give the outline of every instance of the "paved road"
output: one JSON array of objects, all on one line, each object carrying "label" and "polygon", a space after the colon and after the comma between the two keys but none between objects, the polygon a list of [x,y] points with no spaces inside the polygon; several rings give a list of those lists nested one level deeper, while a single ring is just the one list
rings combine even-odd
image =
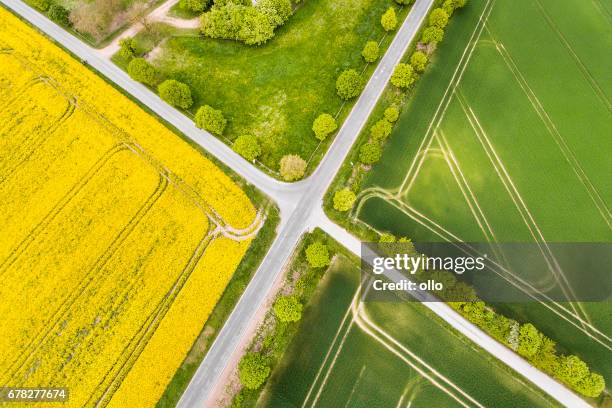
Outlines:
[{"label": "paved road", "polygon": [[[351,251],[359,255],[361,250],[359,241],[327,218],[322,209],[322,201],[325,193],[359,134],[386,85],[394,67],[401,59],[432,5],[434,0],[417,0],[413,7],[340,130],[329,150],[314,174],[302,181],[291,184],[281,182],[264,174],[212,135],[195,127],[192,121],[180,112],[163,102],[157,95],[133,80],[98,51],[88,46],[23,3],[18,0],[0,0],[5,5],[19,14],[134,97],[252,184],[276,201],[281,211],[281,224],[276,239],[194,376],[179,403],[180,408],[202,407],[207,405],[207,399],[226,365],[235,351],[251,319],[266,297],[303,233],[317,226],[322,228]],[[563,404],[572,407],[588,406],[568,389],[534,368],[517,355],[504,347],[442,303],[426,303],[426,305],[443,319],[477,344],[523,375]]]}]

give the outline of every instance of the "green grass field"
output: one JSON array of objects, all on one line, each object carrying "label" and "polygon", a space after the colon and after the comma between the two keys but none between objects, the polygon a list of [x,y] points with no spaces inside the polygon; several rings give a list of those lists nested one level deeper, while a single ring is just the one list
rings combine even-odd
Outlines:
[{"label": "green grass field", "polygon": [[[607,242],[612,240],[610,206],[612,195],[611,162],[612,106],[607,95],[612,94],[611,59],[608,52],[612,44],[611,14],[602,1],[566,0],[561,8],[554,0],[532,0],[519,2],[474,0],[454,18],[427,74],[419,81],[414,97],[404,111],[380,162],[368,176],[356,212],[357,218],[379,230],[412,237],[414,241],[443,240],[506,242]],[[522,321],[531,321],[546,334],[557,341],[562,350],[577,353],[609,380],[612,376],[612,369],[608,363],[612,348],[611,304],[582,303],[575,312],[569,304],[499,305],[501,310]],[[559,273],[542,268],[541,283],[561,279]],[[580,284],[581,276],[567,276],[567,288]],[[544,247],[543,257],[552,258]]]},{"label": "green grass field", "polygon": [[[350,308],[357,290],[359,278],[359,267],[341,257],[327,272],[306,311],[299,332],[272,376],[257,405],[263,407],[343,407],[388,407],[401,406],[434,407],[470,406],[523,407],[554,406],[553,402],[544,397],[481,350],[443,324],[421,304],[402,302],[365,304],[365,309],[355,315]],[[398,341],[399,345],[394,345],[390,337]]]},{"label": "green grass field", "polygon": [[[368,40],[381,40],[384,34],[379,18],[388,7],[398,7],[392,0],[308,0],[301,3],[295,13],[267,44],[255,47],[231,41],[192,37],[173,37],[164,42],[161,51],[153,61],[163,74],[189,84],[194,94],[194,112],[200,104],[208,104],[222,110],[230,122],[224,136],[231,141],[243,133],[255,134],[262,144],[264,152],[260,160],[271,169],[277,170],[280,158],[286,154],[298,154],[306,160],[312,157],[310,169],[314,167],[330,142],[331,137],[320,146],[311,129],[313,120],[322,112],[338,115],[340,121],[348,113],[351,103],[344,104],[336,94],[335,81],[340,72],[347,68],[353,68],[369,76],[374,66],[367,67],[361,56],[361,50]],[[392,38],[393,32],[385,38],[382,47],[386,46]],[[405,8],[398,16],[400,23],[407,12]]]}]

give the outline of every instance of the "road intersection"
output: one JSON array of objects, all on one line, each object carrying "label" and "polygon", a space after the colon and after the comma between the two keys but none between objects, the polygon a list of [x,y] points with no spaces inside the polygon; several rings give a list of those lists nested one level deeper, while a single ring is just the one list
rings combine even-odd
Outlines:
[{"label": "road intersection", "polygon": [[[180,408],[211,406],[210,395],[223,371],[237,349],[249,323],[270,292],[302,235],[316,227],[320,227],[355,254],[360,255],[361,247],[359,240],[331,221],[322,210],[323,198],[385,88],[393,71],[414,39],[435,0],[417,0],[345,121],[321,163],[310,177],[295,183],[285,183],[268,176],[237,154],[220,140],[195,126],[193,121],[161,100],[157,95],[143,85],[133,80],[104,54],[84,43],[19,0],[0,0],[6,6],[21,16],[166,121],[276,202],[280,210],[281,219],[276,238],[258,269],[200,365],[178,404]],[[566,406],[577,407],[588,406],[583,400],[564,386],[540,371],[472,324],[444,303],[425,303],[424,304],[453,327]]]}]

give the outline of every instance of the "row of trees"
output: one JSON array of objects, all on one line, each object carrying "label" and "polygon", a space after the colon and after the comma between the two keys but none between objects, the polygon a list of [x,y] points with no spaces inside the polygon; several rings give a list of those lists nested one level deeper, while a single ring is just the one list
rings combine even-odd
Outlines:
[{"label": "row of trees", "polygon": [[[131,59],[127,67],[128,74],[134,79],[149,86],[153,86],[158,83],[157,90],[160,98],[172,106],[186,110],[191,108],[194,102],[192,96],[190,87],[186,84],[174,79],[166,79],[160,83],[160,75],[155,68],[143,57],[134,57],[135,49],[134,40],[129,38],[122,40],[120,53],[125,57]],[[194,119],[196,126],[218,136],[222,135],[227,125],[227,120],[224,116],[222,111],[204,104],[197,109]],[[262,152],[255,138],[251,136],[239,138],[233,147],[250,160],[254,160]]]},{"label": "row of trees", "polygon": [[[239,380],[243,387],[249,390],[257,390],[263,385],[269,376],[274,365],[284,349],[289,343],[290,338],[297,330],[296,323],[301,321],[304,305],[312,294],[317,283],[325,269],[331,263],[331,256],[328,246],[321,241],[317,240],[307,246],[298,261],[298,265],[302,264],[304,258],[308,266],[305,271],[301,266],[297,269],[302,271],[298,280],[291,285],[290,293],[277,296],[272,308],[273,326],[263,340],[258,351],[250,351],[243,356],[238,365]],[[240,395],[235,397],[233,406],[240,406]]]},{"label": "row of trees", "polygon": [[[399,108],[393,105],[386,108],[382,117],[370,127],[369,136],[359,148],[358,155],[359,162],[365,166],[370,166],[378,162],[382,155],[382,149],[393,128],[393,124],[399,118]],[[424,72],[429,59],[425,52],[418,50],[411,54],[408,63],[399,63],[395,68],[390,80],[391,84],[401,92],[410,89],[416,82],[420,73]],[[464,5],[466,0],[446,0],[441,8],[433,9],[428,18],[428,25],[423,31],[421,42],[429,44],[441,41],[444,33],[443,29],[448,23],[449,17],[455,9]],[[336,191],[333,198],[334,209],[341,212],[348,212],[355,203],[355,192],[346,187]],[[378,57],[378,44],[370,40],[362,50],[362,55],[367,62],[374,62]],[[381,24],[385,30],[395,29],[395,11],[390,7],[381,18]],[[398,4],[411,4],[413,0],[405,0],[407,3],[402,3],[403,0],[398,0]]]},{"label": "row of trees", "polygon": [[213,38],[231,39],[243,42],[248,45],[261,45],[273,37],[275,29],[286,22],[293,12],[290,0],[259,0],[255,6],[240,3],[236,1],[216,1],[211,10],[201,15],[201,32],[206,36]]}]

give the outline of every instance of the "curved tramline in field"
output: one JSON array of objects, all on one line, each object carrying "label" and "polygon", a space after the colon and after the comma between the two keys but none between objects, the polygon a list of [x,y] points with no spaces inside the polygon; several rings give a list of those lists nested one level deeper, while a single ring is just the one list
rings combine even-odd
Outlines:
[{"label": "curved tramline in field", "polygon": [[[509,316],[532,322],[557,341],[562,349],[577,353],[609,378],[611,371],[605,362],[612,348],[607,304],[582,301],[589,286],[598,285],[585,271],[571,273],[571,266],[549,242],[609,242],[612,231],[610,207],[612,188],[606,176],[610,171],[610,162],[605,152],[610,151],[610,103],[607,95],[612,94],[612,86],[605,59],[600,58],[610,40],[609,17],[594,3],[569,0],[567,6],[577,11],[572,19],[551,0],[533,0],[517,3],[489,0],[473,0],[448,27],[448,35],[439,46],[438,53],[414,90],[414,100],[406,105],[380,161],[365,178],[351,213],[351,219],[377,231],[409,236],[415,241],[490,242],[498,264],[495,271],[516,288],[532,297],[534,302],[528,305],[502,306]],[[530,274],[516,267],[516,262],[502,250],[503,242],[536,242],[538,251],[538,272]],[[528,30],[517,30],[508,15],[516,16]],[[550,289],[558,289],[567,301],[553,301]]]},{"label": "curved tramline in field", "polygon": [[194,342],[263,221],[244,192],[216,166],[71,57],[4,10],[0,9],[0,274],[3,284],[0,290],[0,384],[12,386],[58,386],[70,388],[69,406],[154,406]]}]

